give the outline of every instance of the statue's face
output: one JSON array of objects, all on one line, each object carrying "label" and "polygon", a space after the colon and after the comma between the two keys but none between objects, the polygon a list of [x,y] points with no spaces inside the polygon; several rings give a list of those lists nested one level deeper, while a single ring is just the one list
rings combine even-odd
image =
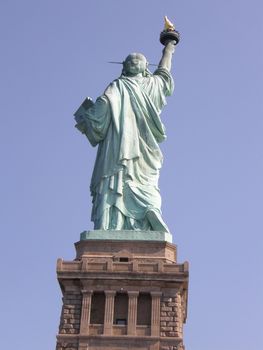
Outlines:
[{"label": "statue's face", "polygon": [[128,76],[135,76],[144,72],[147,67],[147,61],[145,57],[141,54],[133,53],[134,54],[130,54],[125,60],[124,65],[125,71]]}]

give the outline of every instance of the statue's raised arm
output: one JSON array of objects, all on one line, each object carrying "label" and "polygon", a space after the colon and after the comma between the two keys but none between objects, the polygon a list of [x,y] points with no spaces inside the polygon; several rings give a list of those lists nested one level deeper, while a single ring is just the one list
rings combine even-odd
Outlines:
[{"label": "statue's raised arm", "polygon": [[180,37],[178,32],[176,30],[175,32],[175,27],[165,15],[165,27],[163,31],[161,32],[160,39],[161,42],[164,46],[162,57],[159,63],[159,68],[164,68],[168,70],[170,73],[172,62],[172,56],[175,50],[175,46],[179,41]]},{"label": "statue's raised arm", "polygon": [[170,40],[165,44],[165,48],[164,46],[162,57],[159,63],[158,67],[160,68],[164,68],[168,70],[170,73],[172,62],[172,56],[175,50],[175,41]]}]

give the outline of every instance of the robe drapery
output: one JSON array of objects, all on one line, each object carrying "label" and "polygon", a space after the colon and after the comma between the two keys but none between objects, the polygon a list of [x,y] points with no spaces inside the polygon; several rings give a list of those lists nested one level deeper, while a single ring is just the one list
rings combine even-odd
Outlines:
[{"label": "robe drapery", "polygon": [[91,218],[95,229],[113,229],[169,231],[161,216],[161,198],[158,186],[159,171],[162,165],[163,157],[158,144],[166,138],[164,127],[160,119],[161,108],[166,104],[166,96],[171,95],[173,88],[173,80],[169,71],[163,68],[158,68],[153,75],[146,77],[134,77],[122,76],[111,83],[107,88],[102,96],[98,98],[92,107],[85,111],[83,118],[85,122],[85,133],[93,146],[98,145],[97,155],[90,186],[93,203]]}]

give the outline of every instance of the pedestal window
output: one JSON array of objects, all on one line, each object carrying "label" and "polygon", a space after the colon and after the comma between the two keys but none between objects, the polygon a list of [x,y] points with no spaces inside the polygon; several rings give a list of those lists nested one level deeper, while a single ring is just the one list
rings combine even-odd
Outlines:
[{"label": "pedestal window", "polygon": [[105,294],[103,293],[98,292],[94,292],[92,296],[91,304],[91,308],[90,323],[93,324],[102,324],[104,323],[105,305]]},{"label": "pedestal window", "polygon": [[114,307],[114,324],[121,325],[127,325],[128,315],[128,295],[125,293],[116,293]]},{"label": "pedestal window", "polygon": [[150,293],[140,293],[138,297],[137,308],[137,325],[145,325],[150,326],[151,324],[151,316],[152,302]]}]

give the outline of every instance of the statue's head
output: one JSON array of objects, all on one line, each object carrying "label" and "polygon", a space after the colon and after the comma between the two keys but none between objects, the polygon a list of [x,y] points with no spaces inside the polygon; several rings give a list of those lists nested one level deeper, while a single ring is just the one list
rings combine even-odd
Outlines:
[{"label": "statue's head", "polygon": [[142,76],[149,75],[145,73],[147,72],[148,74],[147,66],[148,68],[148,63],[144,55],[140,53],[132,53],[128,55],[123,63],[123,68],[122,75],[129,76],[133,76],[142,75]]}]

